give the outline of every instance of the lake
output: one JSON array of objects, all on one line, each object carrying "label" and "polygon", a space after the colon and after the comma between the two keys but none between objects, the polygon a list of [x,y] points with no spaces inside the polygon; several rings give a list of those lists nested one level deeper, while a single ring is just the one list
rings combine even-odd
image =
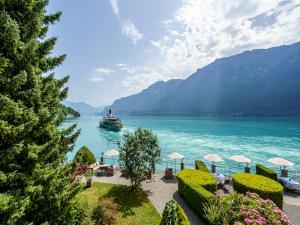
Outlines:
[{"label": "lake", "polygon": [[[234,162],[229,159],[230,156],[238,154],[244,155],[252,160],[252,167],[257,163],[261,163],[267,166],[277,168],[266,161],[273,157],[283,157],[295,163],[292,169],[300,171],[300,118],[222,118],[200,117],[157,117],[141,116],[123,117],[124,128],[118,133],[105,130],[98,127],[99,121],[101,117],[93,116],[86,117],[84,116],[76,119],[67,120],[63,126],[68,126],[76,122],[81,131],[81,134],[76,143],[74,151],[68,154],[68,160],[72,159],[79,148],[84,145],[91,148],[98,161],[102,153],[112,148],[117,148],[117,145],[122,139],[123,134],[128,131],[134,131],[137,127],[150,128],[157,134],[162,150],[162,157],[164,158],[169,154],[176,151],[182,154],[186,157],[185,162],[187,166],[193,166],[195,158],[203,160],[203,156],[210,153],[216,153],[223,157],[224,162],[217,165],[224,166],[240,167],[244,166]],[[166,165],[162,162],[158,169],[163,169]],[[206,165],[211,165],[208,161]]]}]

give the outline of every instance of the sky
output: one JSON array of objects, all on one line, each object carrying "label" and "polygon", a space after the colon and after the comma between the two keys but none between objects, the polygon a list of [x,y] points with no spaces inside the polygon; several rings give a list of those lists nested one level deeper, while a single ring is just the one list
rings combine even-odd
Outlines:
[{"label": "sky", "polygon": [[94,106],[110,105],[116,99],[137,93],[157,81],[165,81],[177,78],[184,79],[200,68],[214,61],[215,59],[233,55],[248,50],[290,44],[300,41],[300,0],[174,0],[51,0],[47,9],[49,13],[59,11],[63,13],[60,21],[49,29],[48,36],[57,36],[58,40],[53,53],[54,55],[67,54],[67,58],[63,64],[55,69],[56,76],[60,78],[69,74],[69,101],[78,102],[85,102]]}]

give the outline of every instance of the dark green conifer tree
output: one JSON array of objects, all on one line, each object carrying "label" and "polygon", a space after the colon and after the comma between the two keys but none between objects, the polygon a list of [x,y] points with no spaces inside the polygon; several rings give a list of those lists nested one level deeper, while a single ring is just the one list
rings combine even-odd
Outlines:
[{"label": "dark green conifer tree", "polygon": [[48,26],[58,20],[62,13],[47,14],[46,8],[48,0],[0,0],[0,224],[57,224],[61,225],[68,224],[79,224],[83,214],[74,199],[80,188],[77,181],[72,182],[70,178],[71,169],[66,164],[66,153],[70,151],[79,133],[74,125],[64,130],[60,126],[64,119],[65,115],[62,110],[61,101],[66,98],[68,89],[64,86],[69,78],[56,79],[51,71],[65,60],[65,55],[56,57],[51,55],[56,41],[56,37],[46,38]]}]

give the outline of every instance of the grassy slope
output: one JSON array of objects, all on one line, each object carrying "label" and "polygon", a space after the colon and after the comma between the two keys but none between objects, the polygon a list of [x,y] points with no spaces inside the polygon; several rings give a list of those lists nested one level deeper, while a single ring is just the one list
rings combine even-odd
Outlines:
[{"label": "grassy slope", "polygon": [[94,224],[90,217],[93,210],[96,206],[99,198],[110,199],[118,206],[118,211],[116,215],[115,225],[158,225],[160,220],[160,215],[149,200],[148,200],[144,192],[134,193],[131,192],[128,187],[118,185],[99,183],[94,183],[92,187],[85,190],[79,194],[78,198],[80,203],[84,208],[87,216],[85,219],[84,224]]}]

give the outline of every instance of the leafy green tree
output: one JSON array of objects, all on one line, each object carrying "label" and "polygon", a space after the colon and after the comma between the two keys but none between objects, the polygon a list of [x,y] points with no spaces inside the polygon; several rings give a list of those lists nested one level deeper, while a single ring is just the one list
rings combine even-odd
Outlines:
[{"label": "leafy green tree", "polygon": [[141,184],[144,181],[148,178],[149,172],[155,168],[155,163],[159,160],[160,156],[160,150],[157,137],[153,134],[151,130],[144,129],[139,127],[134,133],[126,133],[124,136],[124,142],[119,146],[120,152],[120,159],[123,163],[127,174],[131,182],[132,189],[137,189]]},{"label": "leafy green tree", "polygon": [[69,78],[56,79],[51,71],[65,60],[65,55],[54,57],[51,53],[56,41],[56,37],[46,38],[48,26],[58,20],[62,13],[46,14],[47,0],[0,0],[0,137],[0,224],[52,224],[80,224],[82,217],[82,211],[73,199],[80,189],[79,182],[70,180],[71,167],[66,164],[66,153],[70,151],[79,133],[76,129],[76,124],[64,129],[60,126],[65,118],[62,108],[61,101],[66,98],[68,89],[64,86]]},{"label": "leafy green tree", "polygon": [[120,153],[119,157],[123,164],[126,171],[126,173],[129,178],[131,183],[131,187],[134,189],[137,189],[143,181],[147,179],[147,166],[144,161],[144,153],[140,147],[134,133],[127,133],[125,134],[124,135],[124,142],[123,144],[119,146],[120,152]]},{"label": "leafy green tree", "polygon": [[155,173],[155,164],[160,160],[161,150],[159,146],[159,144],[157,136],[149,129],[142,128],[138,128],[135,133],[135,135],[140,144],[141,148],[145,153],[144,155],[145,159],[144,160],[149,163],[148,164],[149,169],[151,169],[152,173]]}]

